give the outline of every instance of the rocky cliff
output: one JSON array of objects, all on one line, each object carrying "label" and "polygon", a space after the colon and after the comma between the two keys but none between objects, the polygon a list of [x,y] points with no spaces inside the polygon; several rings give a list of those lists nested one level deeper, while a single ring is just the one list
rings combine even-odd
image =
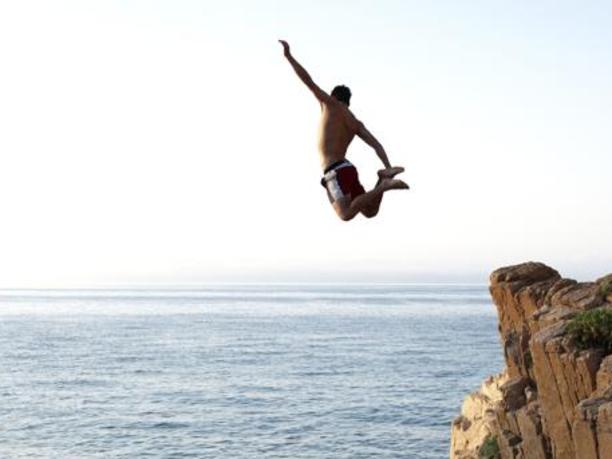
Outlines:
[{"label": "rocky cliff", "polygon": [[571,323],[584,316],[583,311],[601,309],[604,315],[612,308],[612,273],[594,282],[582,283],[561,277],[557,271],[543,264],[532,262],[497,270],[490,276],[490,291],[498,312],[499,326],[506,367],[501,374],[488,378],[479,390],[466,397],[461,414],[453,421],[450,459],[494,458],[551,459],[612,459],[612,355],[609,346],[599,345],[598,338],[588,346],[578,342]]}]

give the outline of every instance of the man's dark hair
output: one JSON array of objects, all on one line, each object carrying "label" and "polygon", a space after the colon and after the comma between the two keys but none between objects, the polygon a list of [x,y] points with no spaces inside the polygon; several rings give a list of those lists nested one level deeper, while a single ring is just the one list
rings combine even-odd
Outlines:
[{"label": "man's dark hair", "polygon": [[338,85],[332,90],[331,95],[338,100],[344,103],[348,106],[350,105],[351,92],[349,88],[346,86],[342,85]]}]

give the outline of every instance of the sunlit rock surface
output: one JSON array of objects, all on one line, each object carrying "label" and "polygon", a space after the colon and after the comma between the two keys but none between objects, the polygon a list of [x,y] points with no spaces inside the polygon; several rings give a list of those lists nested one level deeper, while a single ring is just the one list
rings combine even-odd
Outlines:
[{"label": "sunlit rock surface", "polygon": [[490,275],[490,291],[498,312],[499,328],[506,366],[502,374],[487,379],[480,390],[466,397],[461,414],[452,424],[450,459],[474,459],[480,457],[480,449],[487,439],[495,438],[499,452],[497,456],[503,459],[612,459],[612,355],[607,356],[603,349],[578,350],[566,334],[567,323],[576,313],[595,308],[612,308],[612,296],[601,287],[612,280],[612,273],[593,282],[579,283],[573,280],[562,278],[557,271],[541,263],[530,262],[497,270]]}]

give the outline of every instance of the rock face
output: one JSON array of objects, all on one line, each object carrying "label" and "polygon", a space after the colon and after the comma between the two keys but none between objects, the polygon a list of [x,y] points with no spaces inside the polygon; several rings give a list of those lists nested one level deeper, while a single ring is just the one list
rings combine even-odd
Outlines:
[{"label": "rock face", "polygon": [[455,458],[460,459],[468,459],[478,457],[478,450],[487,438],[495,434],[493,429],[495,418],[495,409],[502,400],[501,386],[509,380],[506,372],[487,378],[482,384],[480,389],[466,397],[461,410],[461,414],[453,422],[453,434],[451,440],[451,451],[456,451]]},{"label": "rock face", "polygon": [[[476,459],[482,457],[499,457],[503,459],[612,459],[612,355],[607,357],[603,349],[578,350],[566,333],[567,322],[574,316],[585,310],[596,308],[612,308],[612,298],[608,287],[612,281],[612,275],[605,276],[596,282],[582,283],[562,278],[557,271],[541,263],[528,262],[520,265],[502,268],[492,273],[490,279],[490,291],[498,312],[499,328],[506,366],[502,374],[486,380],[480,390],[466,397],[461,415],[453,421],[450,459]],[[498,453],[481,456],[480,451],[487,439],[497,444]]]}]

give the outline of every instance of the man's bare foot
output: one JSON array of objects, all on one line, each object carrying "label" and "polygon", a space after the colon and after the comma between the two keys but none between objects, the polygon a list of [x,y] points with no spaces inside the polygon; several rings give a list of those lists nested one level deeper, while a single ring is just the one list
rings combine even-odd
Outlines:
[{"label": "man's bare foot", "polygon": [[378,171],[378,175],[379,179],[391,179],[405,170],[403,167],[392,167],[388,168],[382,169]]},{"label": "man's bare foot", "polygon": [[409,187],[406,183],[401,180],[397,179],[383,179],[380,183],[380,187],[385,191],[396,189],[409,189]]}]

